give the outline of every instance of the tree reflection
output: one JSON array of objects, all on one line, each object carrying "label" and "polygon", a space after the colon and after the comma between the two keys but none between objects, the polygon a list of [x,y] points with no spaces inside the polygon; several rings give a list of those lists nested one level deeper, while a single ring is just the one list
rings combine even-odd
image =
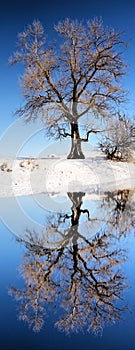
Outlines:
[{"label": "tree reflection", "polygon": [[[59,320],[55,323],[59,330],[63,330],[67,332],[85,329],[95,331],[93,332],[101,331],[106,323],[115,321],[121,318],[122,311],[125,310],[122,299],[123,292],[126,286],[125,279],[121,269],[122,265],[125,260],[125,252],[117,246],[117,239],[111,234],[110,226],[106,226],[99,231],[93,238],[88,239],[85,231],[86,227],[84,224],[84,233],[80,232],[80,226],[81,216],[85,215],[90,225],[93,221],[88,210],[82,208],[84,193],[81,192],[77,193],[67,193],[72,203],[71,213],[63,215],[60,213],[48,218],[48,225],[46,229],[46,233],[48,242],[48,248],[44,244],[44,236],[39,240],[38,233],[27,230],[27,237],[31,243],[25,242],[26,250],[20,270],[25,282],[24,288],[21,290],[14,288],[10,288],[10,294],[14,295],[15,299],[19,301],[19,318],[27,322],[30,327],[35,331],[39,331],[43,326],[46,316],[46,308],[49,303],[55,308],[59,305],[61,306],[61,314]],[[105,198],[110,203],[111,197]]]},{"label": "tree reflection", "polygon": [[120,190],[112,192],[106,192],[103,201],[103,206],[106,207],[107,213],[107,217],[109,218],[109,222],[112,230],[114,230],[115,234],[117,234],[117,237],[122,235],[126,235],[129,231],[130,229],[134,228],[135,224],[135,205],[134,194],[134,190],[124,189],[126,190]]}]

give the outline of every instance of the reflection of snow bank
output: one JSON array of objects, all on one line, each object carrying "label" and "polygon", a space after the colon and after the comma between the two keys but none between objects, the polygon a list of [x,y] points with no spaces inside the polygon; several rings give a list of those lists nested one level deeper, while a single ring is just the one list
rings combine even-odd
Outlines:
[{"label": "reflection of snow bank", "polygon": [[[130,188],[135,187],[135,164],[131,163],[123,163],[106,161],[101,153],[93,151],[87,155],[87,158],[83,160],[68,160],[64,157],[58,158],[25,160],[1,159],[0,162],[0,167],[4,162],[7,163],[7,167],[4,171],[0,170],[0,197],[7,197],[34,194],[43,193],[41,192],[56,194],[56,193],[75,192],[81,191],[98,194],[98,193],[103,191],[121,188]],[[10,171],[5,170],[10,168]]]}]

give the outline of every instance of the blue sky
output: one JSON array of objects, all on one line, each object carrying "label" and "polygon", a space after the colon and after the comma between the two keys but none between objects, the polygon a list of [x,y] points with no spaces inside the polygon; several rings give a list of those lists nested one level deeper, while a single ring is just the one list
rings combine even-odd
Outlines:
[{"label": "blue sky", "polygon": [[[135,0],[130,0],[126,1],[120,0],[96,0],[89,0],[77,1],[69,0],[65,2],[61,0],[45,0],[33,1],[29,0],[25,1],[5,0],[0,6],[0,78],[0,97],[1,101],[0,116],[0,131],[1,135],[0,146],[0,156],[4,151],[11,156],[12,150],[16,149],[16,153],[21,148],[23,143],[28,144],[24,146],[23,155],[28,154],[28,148],[30,154],[38,154],[47,145],[53,144],[53,142],[45,140],[44,131],[39,131],[42,127],[40,122],[34,125],[25,126],[21,121],[16,122],[16,118],[12,115],[22,102],[22,98],[18,80],[19,75],[23,68],[19,66],[8,67],[8,59],[12,54],[15,49],[17,38],[17,33],[22,31],[26,25],[31,23],[35,19],[39,19],[46,29],[47,34],[51,37],[53,37],[53,25],[57,23],[57,21],[66,17],[69,17],[73,19],[89,19],[101,15],[105,26],[112,26],[116,30],[126,31],[124,39],[130,44],[123,55],[128,64],[127,75],[123,81],[124,86],[129,92],[129,101],[126,107],[129,114],[135,114],[135,101],[134,97],[135,85]],[[33,143],[32,140],[25,142],[34,134]],[[21,134],[21,141],[19,147],[18,149],[18,140]],[[6,132],[6,138],[2,136]],[[25,137],[25,133],[27,134],[27,138]]]}]

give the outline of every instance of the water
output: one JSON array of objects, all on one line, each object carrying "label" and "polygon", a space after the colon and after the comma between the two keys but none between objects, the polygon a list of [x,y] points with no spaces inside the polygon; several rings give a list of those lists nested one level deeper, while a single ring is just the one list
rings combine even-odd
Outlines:
[{"label": "water", "polygon": [[1,311],[0,316],[0,349],[27,349],[32,350],[39,349],[74,349],[78,350],[85,349],[135,349],[135,334],[134,330],[135,318],[135,261],[134,208],[135,195],[133,190],[126,190],[93,196],[87,193],[69,193],[62,196],[46,195],[1,199],[0,204],[2,219],[0,226],[1,241],[0,248],[0,273],[1,277],[0,288]]}]

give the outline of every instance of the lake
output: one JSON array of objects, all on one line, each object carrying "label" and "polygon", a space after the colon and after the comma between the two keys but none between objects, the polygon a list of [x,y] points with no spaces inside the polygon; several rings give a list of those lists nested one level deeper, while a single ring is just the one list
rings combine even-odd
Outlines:
[{"label": "lake", "polygon": [[1,236],[0,253],[0,272],[1,276],[0,289],[1,310],[0,319],[0,350],[27,349],[31,350],[50,349],[68,350],[97,349],[123,349],[135,349],[135,333],[134,329],[135,317],[135,190],[124,189],[112,192],[98,193],[70,192],[66,193],[62,196],[58,194],[45,194],[12,198],[0,198],[1,217],[0,232]]}]

